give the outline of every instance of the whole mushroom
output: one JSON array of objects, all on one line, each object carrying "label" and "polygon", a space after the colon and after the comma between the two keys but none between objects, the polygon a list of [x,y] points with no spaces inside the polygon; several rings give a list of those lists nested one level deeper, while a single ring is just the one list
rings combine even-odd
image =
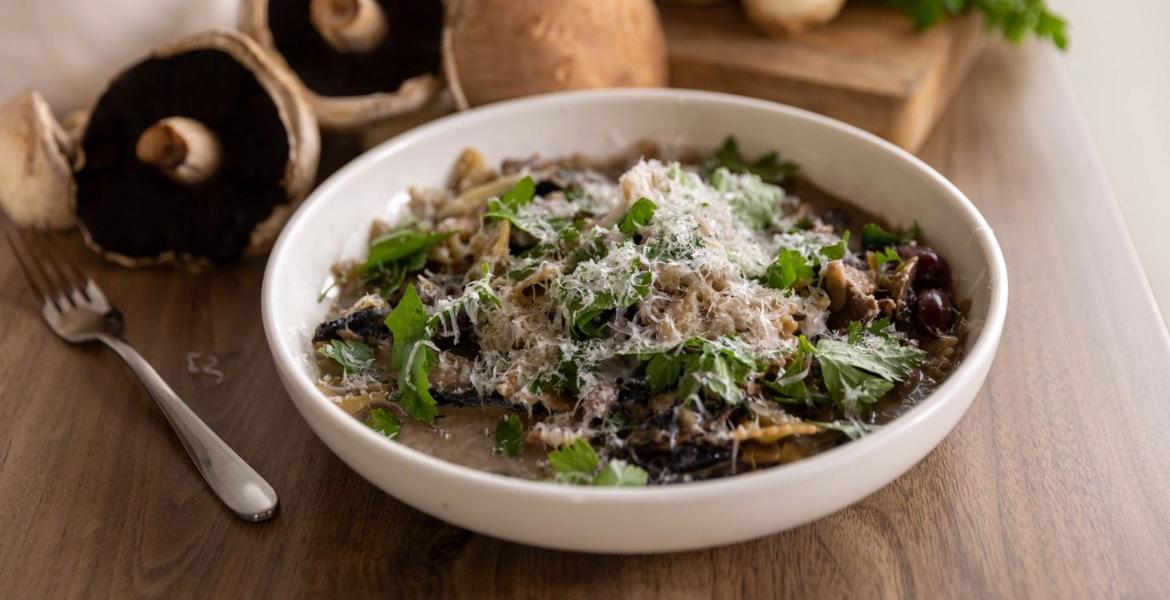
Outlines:
[{"label": "whole mushroom", "polygon": [[748,17],[754,24],[770,34],[796,34],[811,26],[829,22],[840,12],[846,0],[744,0],[744,6]]},{"label": "whole mushroom", "polygon": [[0,106],[0,204],[14,223],[20,226],[56,229],[71,227],[75,222],[72,207],[75,191],[72,162],[76,154],[76,142],[54,118],[48,105],[38,92],[29,89]]},{"label": "whole mushroom", "polygon": [[321,125],[334,130],[352,129],[415,111],[425,105],[439,89],[440,35],[443,19],[442,0],[244,0],[241,27],[248,35],[279,56],[307,88],[307,96]]},{"label": "whole mushroom", "polygon": [[259,45],[237,32],[207,32],[162,49],[117,76],[101,96],[88,119],[81,142],[82,164],[77,173],[76,214],[88,244],[108,258],[128,266],[174,263],[199,264],[230,262],[268,249],[296,203],[308,192],[315,178],[319,147],[316,121],[294,78]]},{"label": "whole mushroom", "polygon": [[666,86],[668,81],[665,37],[657,10],[652,0],[563,0],[556,2],[541,0],[449,0],[443,39],[444,71],[457,106],[463,108],[528,95],[565,90],[607,87]]}]

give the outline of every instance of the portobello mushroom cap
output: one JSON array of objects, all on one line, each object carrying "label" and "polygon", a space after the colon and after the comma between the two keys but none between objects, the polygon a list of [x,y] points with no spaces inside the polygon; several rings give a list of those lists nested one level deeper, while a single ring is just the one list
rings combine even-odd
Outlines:
[{"label": "portobello mushroom cap", "polygon": [[566,90],[611,87],[664,87],[668,83],[666,43],[657,8],[652,0],[563,0],[556,2],[541,0],[449,0],[443,35],[444,72],[458,109],[522,96]]},{"label": "portobello mushroom cap", "polygon": [[244,0],[241,28],[250,36],[279,56],[307,88],[307,96],[322,127],[335,130],[351,129],[418,110],[439,91],[440,39],[444,11],[441,0]]},{"label": "portobello mushroom cap", "polygon": [[267,251],[295,205],[306,195],[314,180],[319,150],[317,124],[294,79],[257,44],[236,32],[206,32],[164,48],[126,70],[111,82],[91,113],[82,138],[83,163],[77,174],[76,213],[88,244],[109,259],[129,267],[173,263],[197,264],[226,263]]},{"label": "portobello mushroom cap", "polygon": [[0,106],[0,204],[14,223],[20,226],[55,229],[69,228],[75,224],[72,206],[76,187],[71,162],[76,152],[76,142],[54,118],[48,105],[38,92],[29,90],[19,94]]}]

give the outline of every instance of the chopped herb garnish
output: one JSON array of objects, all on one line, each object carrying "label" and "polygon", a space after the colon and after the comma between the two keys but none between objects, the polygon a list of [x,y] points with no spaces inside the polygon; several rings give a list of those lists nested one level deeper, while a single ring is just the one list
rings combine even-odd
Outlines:
[{"label": "chopped herb garnish", "polygon": [[648,474],[641,468],[627,464],[621,461],[608,461],[598,473],[599,459],[597,453],[585,439],[578,439],[548,454],[548,460],[553,468],[558,481],[578,485],[590,485],[612,487],[623,487],[644,486],[648,480]]},{"label": "chopped herb garnish", "polygon": [[501,307],[501,301],[490,286],[491,272],[488,263],[481,263],[482,277],[468,283],[460,296],[441,303],[427,321],[427,338],[432,337],[446,329],[452,333],[457,341],[459,329],[456,322],[460,312],[467,312],[472,317],[476,316],[472,312],[491,307]]},{"label": "chopped herb garnish", "polygon": [[408,258],[450,237],[451,232],[437,233],[411,228],[405,228],[393,231],[374,239],[370,245],[367,258],[363,265],[363,270],[368,270],[387,263]]},{"label": "chopped herb garnish", "polygon": [[511,210],[516,211],[522,206],[529,203],[534,199],[536,186],[533,180],[530,176],[525,176],[508,191],[503,194],[499,199],[502,204]]},{"label": "chopped herb garnish", "polygon": [[572,224],[563,219],[555,220],[530,216],[521,212],[521,208],[531,203],[535,196],[535,185],[531,177],[526,176],[518,182],[513,187],[498,198],[488,200],[488,209],[484,215],[484,219],[498,219],[508,221],[515,227],[531,234],[543,242],[553,242],[558,238],[563,230]]},{"label": "chopped herb garnish", "polygon": [[912,19],[918,27],[924,29],[932,26],[947,18],[971,9],[983,13],[987,29],[998,29],[1005,38],[1017,43],[1030,33],[1041,39],[1048,39],[1061,50],[1068,48],[1067,23],[1062,17],[1049,11],[1044,0],[886,0],[894,7]]},{"label": "chopped herb garnish", "polygon": [[593,483],[599,460],[597,454],[588,441],[580,438],[571,443],[549,453],[548,459],[554,470],[558,480],[577,485],[589,484]]},{"label": "chopped herb garnish", "polygon": [[626,235],[632,235],[639,229],[648,225],[653,217],[657,207],[655,203],[648,199],[643,197],[634,202],[622,218],[619,224],[619,231]]},{"label": "chopped herb garnish", "polygon": [[894,387],[894,383],[861,370],[847,363],[825,357],[817,356],[825,386],[834,402],[848,410],[856,410],[860,404],[873,404]]},{"label": "chopped herb garnish", "polygon": [[859,321],[852,321],[847,326],[847,339],[849,344],[855,344],[860,343],[864,328],[864,324]]},{"label": "chopped herb garnish", "polygon": [[817,355],[819,359],[830,359],[858,367],[892,381],[901,381],[921,363],[926,353],[914,346],[901,344],[889,337],[865,335],[856,343],[850,343],[829,339],[821,339],[817,344]]},{"label": "chopped herb garnish", "polygon": [[387,233],[374,239],[370,244],[366,260],[348,276],[360,275],[362,284],[377,286],[384,297],[395,293],[407,275],[420,270],[425,266],[429,249],[452,236],[452,232],[434,232],[422,230],[414,226],[408,226]]},{"label": "chopped herb garnish", "polygon": [[373,353],[370,347],[361,341],[353,340],[330,340],[329,343],[318,348],[318,354],[328,358],[342,366],[346,374],[353,374],[369,369],[373,363]]},{"label": "chopped herb garnish", "polygon": [[812,280],[814,276],[814,271],[805,258],[799,251],[791,249],[783,249],[776,260],[768,266],[765,278],[766,284],[770,287],[776,289],[790,289],[800,284],[806,283]]},{"label": "chopped herb garnish", "polygon": [[524,431],[522,423],[517,415],[512,414],[505,417],[497,424],[495,435],[495,452],[506,454],[511,457],[517,457],[521,454],[524,435]]},{"label": "chopped herb garnish", "polygon": [[703,162],[704,171],[711,173],[717,168],[722,167],[734,173],[750,173],[758,176],[765,182],[777,184],[795,175],[799,169],[795,163],[780,160],[776,151],[766,154],[753,163],[749,163],[740,152],[735,136],[728,136],[721,147],[715,151],[713,157]]},{"label": "chopped herb garnish", "polygon": [[[577,339],[597,338],[603,335],[608,321],[617,310],[624,310],[649,294],[653,280],[653,274],[640,255],[626,265],[619,265],[620,271],[614,275],[606,265],[590,263],[590,268],[581,272],[586,261],[576,264],[574,270],[558,281],[558,293],[569,312],[570,322],[570,333]],[[590,272],[604,274],[601,280],[587,279]],[[601,259],[588,259],[599,263]]]},{"label": "chopped herb garnish", "polygon": [[877,263],[879,266],[887,263],[894,262],[900,263],[903,261],[894,247],[890,246],[885,248],[884,250],[874,252]]},{"label": "chopped herb garnish", "polygon": [[704,391],[722,399],[729,404],[735,404],[743,400],[745,394],[740,387],[746,380],[749,373],[759,370],[759,362],[753,357],[742,353],[730,347],[700,338],[694,338],[671,350],[644,355],[643,359],[648,361],[645,368],[651,391],[656,394],[676,387],[681,400],[692,398]]},{"label": "chopped herb garnish", "polygon": [[888,330],[894,325],[887,318],[880,318],[871,323],[867,330],[870,334],[878,336],[887,336],[889,332]]},{"label": "chopped herb garnish", "polygon": [[370,413],[366,423],[370,428],[390,439],[395,439],[401,428],[401,423],[396,416],[380,408],[373,408]]},{"label": "chopped herb garnish", "polygon": [[572,273],[580,263],[590,260],[599,260],[605,257],[609,251],[603,238],[599,236],[594,236],[579,245],[568,258],[565,265],[566,273]]},{"label": "chopped herb garnish", "polygon": [[539,265],[533,264],[522,268],[513,270],[512,270],[507,273],[508,278],[514,281],[522,281],[535,273]]},{"label": "chopped herb garnish", "polygon": [[862,228],[862,247],[867,249],[898,245],[916,240],[919,234],[919,227],[916,220],[911,228],[899,235],[891,233],[875,223],[867,223]]},{"label": "chopped herb garnish", "polygon": [[828,430],[838,431],[846,435],[852,440],[856,440],[861,438],[880,429],[882,425],[869,424],[854,420],[840,420],[831,422],[815,421],[810,421],[806,420],[805,422]]},{"label": "chopped herb garnish", "polygon": [[780,378],[773,382],[764,383],[783,398],[802,401],[806,401],[810,395],[804,380],[808,375],[810,367],[806,359],[805,349],[810,347],[807,338],[801,336],[802,342],[789,358],[789,362]]},{"label": "chopped herb garnish", "polygon": [[823,256],[831,260],[839,260],[844,258],[848,252],[848,245],[850,238],[850,233],[847,229],[840,240],[836,243],[822,247],[819,252]]},{"label": "chopped herb garnish", "polygon": [[384,321],[393,334],[393,346],[391,358],[391,366],[399,372],[399,401],[411,416],[420,421],[431,423],[436,413],[436,403],[429,391],[428,373],[437,361],[436,353],[431,343],[428,331],[428,315],[413,285],[409,285],[399,303]]},{"label": "chopped herb garnish", "polygon": [[593,485],[603,487],[637,487],[646,486],[648,479],[648,475],[646,471],[636,466],[627,464],[623,461],[610,460],[603,468],[594,480]]},{"label": "chopped herb garnish", "polygon": [[827,391],[836,403],[849,410],[855,410],[861,404],[872,404],[894,388],[894,383],[902,381],[914,369],[918,367],[925,356],[925,352],[913,346],[901,345],[891,337],[871,334],[861,335],[861,325],[850,325],[850,340],[846,342],[829,339],[821,339],[816,346],[816,356]]},{"label": "chopped herb garnish", "polygon": [[753,174],[732,175],[728,169],[721,167],[713,172],[710,177],[711,186],[726,195],[736,216],[752,228],[758,230],[763,230],[778,224],[782,215],[781,203],[784,197],[784,191],[781,187],[765,182],[760,176]]}]

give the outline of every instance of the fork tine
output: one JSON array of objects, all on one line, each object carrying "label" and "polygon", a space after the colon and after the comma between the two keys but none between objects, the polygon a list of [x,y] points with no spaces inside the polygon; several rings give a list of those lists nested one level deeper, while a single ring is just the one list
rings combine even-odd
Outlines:
[{"label": "fork tine", "polygon": [[35,234],[22,234],[23,242],[31,249],[34,262],[38,263],[48,285],[50,292],[57,301],[58,306],[62,309],[73,308],[77,303],[73,297],[77,287],[69,280],[60,267],[60,260],[56,259],[55,253]]},{"label": "fork tine", "polygon": [[54,235],[50,235],[43,238],[46,255],[57,271],[70,288],[70,293],[75,304],[82,304],[91,300],[88,289],[92,280],[82,272],[76,264],[62,253],[58,244],[60,237]]},{"label": "fork tine", "polygon": [[74,261],[70,260],[61,253],[59,247],[56,243],[60,238],[53,235],[51,245],[52,253],[57,259],[57,264],[61,267],[67,279],[69,279],[77,290],[88,299],[90,285],[93,281],[89,276],[80,269]]},{"label": "fork tine", "polygon": [[48,293],[49,287],[43,273],[38,267],[35,261],[30,258],[30,252],[25,242],[24,236],[15,233],[10,229],[5,231],[6,240],[11,248],[26,282],[35,295],[41,300],[42,304],[47,303],[60,310],[55,301]]}]

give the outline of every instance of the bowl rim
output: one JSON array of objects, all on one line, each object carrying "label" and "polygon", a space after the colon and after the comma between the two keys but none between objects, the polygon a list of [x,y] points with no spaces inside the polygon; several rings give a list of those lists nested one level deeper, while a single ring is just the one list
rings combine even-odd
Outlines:
[{"label": "bowl rim", "polygon": [[[990,366],[1000,339],[1008,304],[1008,274],[1002,251],[990,226],[968,198],[956,186],[912,153],[859,128],[814,112],[774,102],[724,93],[664,88],[627,88],[561,92],[501,102],[446,116],[393,137],[364,152],[326,179],[294,212],[273,247],[265,269],[261,297],[261,310],[266,340],[275,360],[292,376],[281,379],[325,410],[331,421],[349,435],[364,438],[398,460],[447,476],[505,492],[534,496],[542,500],[575,502],[588,501],[623,506],[637,506],[705,500],[754,489],[797,482],[881,453],[882,449],[917,427],[962,394],[958,393],[980,376],[980,366]],[[903,160],[941,190],[975,226],[973,233],[988,265],[989,306],[982,327],[964,359],[945,381],[920,403],[874,433],[793,464],[709,480],[632,488],[599,488],[509,477],[455,464],[386,438],[338,408],[316,385],[300,365],[299,353],[283,344],[274,321],[275,283],[288,258],[293,238],[310,223],[305,219],[315,206],[327,202],[349,180],[358,176],[388,155],[471,122],[510,117],[532,109],[570,103],[618,100],[677,103],[681,100],[760,109],[814,123],[848,135],[856,142]]]}]

